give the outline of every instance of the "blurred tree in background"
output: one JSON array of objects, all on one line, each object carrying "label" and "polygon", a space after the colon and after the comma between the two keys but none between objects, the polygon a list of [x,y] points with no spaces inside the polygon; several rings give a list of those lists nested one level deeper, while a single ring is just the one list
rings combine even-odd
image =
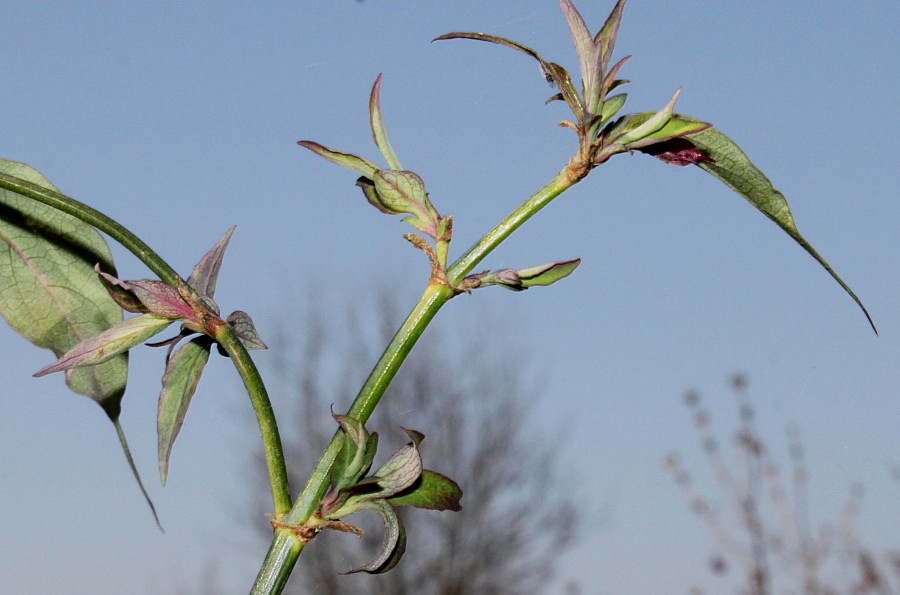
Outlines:
[{"label": "blurred tree in background", "polygon": [[[748,398],[746,378],[735,374],[730,384],[737,398],[739,426],[733,437],[732,449],[723,446],[713,429],[710,414],[695,391],[686,392],[685,400],[720,494],[715,500],[701,495],[693,478],[682,465],[679,455],[673,453],[666,458],[666,467],[685,496],[691,510],[709,529],[718,551],[709,558],[709,569],[714,575],[738,585],[738,594],[769,595],[775,593],[801,593],[805,595],[889,595],[897,593],[900,582],[900,552],[875,553],[863,544],[856,528],[863,491],[861,486],[852,486],[843,510],[835,521],[814,525],[809,512],[809,487],[802,445],[797,427],[788,428],[789,471],[784,473],[761,437],[755,421],[755,411]],[[697,589],[692,593],[701,595],[704,591]]]}]

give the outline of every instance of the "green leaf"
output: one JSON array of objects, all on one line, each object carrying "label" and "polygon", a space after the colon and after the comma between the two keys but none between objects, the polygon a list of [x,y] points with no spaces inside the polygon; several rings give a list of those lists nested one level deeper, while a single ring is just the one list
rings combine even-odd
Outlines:
[{"label": "green leaf", "polygon": [[550,263],[541,266],[524,269],[518,271],[519,278],[523,287],[526,288],[534,286],[547,286],[571,274],[580,265],[580,259]]},{"label": "green leaf", "polygon": [[368,563],[342,574],[351,574],[359,572],[366,572],[372,574],[379,574],[389,571],[399,562],[406,549],[406,532],[401,520],[397,516],[391,505],[384,500],[375,500],[362,503],[360,510],[366,509],[374,511],[380,515],[384,524],[384,535],[379,551],[374,559]]},{"label": "green leaf", "polygon": [[420,508],[442,511],[446,510],[457,511],[461,510],[460,502],[463,492],[457,483],[448,477],[426,469],[414,483],[406,489],[388,498],[387,501],[394,506],[408,505]]},{"label": "green leaf", "polygon": [[391,146],[385,131],[380,106],[380,86],[382,78],[382,74],[379,74],[374,84],[371,92],[369,105],[370,111],[370,123],[374,141],[385,159],[389,169],[398,170],[402,170],[403,168],[396,156]]},{"label": "green leaf", "polygon": [[[76,218],[10,190],[0,188],[0,312],[13,329],[35,345],[51,350],[58,358],[83,341],[112,327],[122,320],[122,311],[99,282],[94,272],[95,264],[115,275],[115,269],[107,244],[96,230]],[[130,452],[119,418],[127,377],[127,353],[122,353],[98,365],[67,370],[65,374],[66,383],[73,392],[87,396],[99,404],[113,424],[128,465],[157,523],[161,527],[155,508],[143,485]],[[58,191],[46,178],[28,165],[0,159],[0,173],[52,190]]]},{"label": "green leaf", "polygon": [[165,485],[167,477],[169,459],[172,446],[182,426],[186,412],[197,387],[203,370],[209,358],[212,341],[209,337],[203,336],[191,340],[174,352],[167,362],[165,372],[162,379],[162,389],[159,396],[157,422],[159,467],[161,483]]},{"label": "green leaf", "polygon": [[[436,235],[439,215],[432,205],[425,190],[424,183],[418,175],[411,171],[389,170],[376,170],[373,179],[375,192],[382,206],[378,208],[384,212],[397,213],[409,213],[413,216],[402,219],[421,231],[434,237]],[[371,196],[366,194],[367,198],[371,200]]]},{"label": "green leaf", "polygon": [[787,202],[782,193],[775,189],[770,181],[749,159],[746,155],[732,140],[715,128],[709,128],[700,132],[683,137],[707,155],[712,161],[698,161],[696,165],[713,175],[743,197],[780,227],[817,261],[850,296],[862,310],[873,330],[877,333],[877,329],[862,302],[832,268],[801,235],[796,226]]},{"label": "green leaf", "polygon": [[[106,270],[115,271],[108,247],[98,232],[76,218],[3,188],[0,195],[0,312],[12,328],[35,345],[51,350],[58,358],[80,342],[113,326],[122,320],[121,310],[98,282],[92,267],[98,263]],[[112,418],[118,414],[127,379],[127,355],[100,366],[67,374],[66,381],[72,391],[93,398]],[[37,171],[24,164],[0,159],[0,172],[56,191],[55,187]]]}]

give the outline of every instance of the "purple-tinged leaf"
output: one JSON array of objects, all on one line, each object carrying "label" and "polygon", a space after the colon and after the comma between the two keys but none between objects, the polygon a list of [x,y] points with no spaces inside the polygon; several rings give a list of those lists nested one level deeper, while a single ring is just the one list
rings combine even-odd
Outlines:
[{"label": "purple-tinged leaf", "polygon": [[418,443],[421,439],[421,433],[416,436],[410,435],[413,441],[395,452],[384,465],[374,472],[374,476],[377,480],[378,490],[361,495],[360,500],[371,500],[389,497],[405,489],[414,483],[422,473],[422,464],[421,457],[418,451]]},{"label": "purple-tinged leaf", "polygon": [[390,504],[383,500],[375,500],[363,503],[361,509],[372,510],[381,516],[384,526],[384,533],[382,542],[378,552],[373,560],[368,563],[342,574],[351,574],[361,572],[373,574],[379,574],[389,571],[398,563],[406,549],[406,532],[401,520],[397,516]]},{"label": "purple-tinged leaf", "polygon": [[370,112],[370,124],[376,146],[378,147],[384,157],[389,169],[396,170],[404,170],[396,156],[387,137],[382,118],[380,103],[380,86],[382,78],[382,74],[379,74],[373,86],[370,96],[369,108]]},{"label": "purple-tinged leaf", "polygon": [[327,160],[357,172],[367,178],[371,178],[378,166],[371,161],[355,155],[332,150],[320,144],[310,141],[302,140],[304,141],[298,141],[298,145],[308,149]]},{"label": "purple-tinged leaf", "polygon": [[133,281],[120,281],[120,285],[130,291],[143,305],[148,313],[161,318],[189,320],[194,318],[194,311],[177,289],[161,281],[155,280],[142,279]]},{"label": "purple-tinged leaf", "polygon": [[119,307],[129,312],[136,313],[148,313],[148,310],[131,290],[127,286],[127,282],[121,281],[112,275],[101,271],[98,263],[94,268],[102,285],[107,291],[109,295]]},{"label": "purple-tinged leaf", "polygon": [[178,349],[168,360],[162,380],[162,389],[159,396],[157,422],[159,470],[162,485],[166,484],[169,460],[172,446],[182,426],[186,412],[197,387],[203,370],[209,358],[212,341],[209,337],[201,336],[190,341]]},{"label": "purple-tinged leaf", "polygon": [[246,312],[240,311],[235,311],[228,316],[226,320],[232,327],[237,335],[244,344],[247,349],[268,349],[267,345],[261,340],[255,328],[255,326],[251,318]]},{"label": "purple-tinged leaf", "polygon": [[441,511],[458,511],[462,509],[460,502],[463,492],[457,483],[451,479],[441,474],[425,469],[414,483],[406,489],[388,498],[387,501],[393,506],[400,506],[407,505],[419,508]]},{"label": "purple-tinged leaf", "polygon": [[130,318],[99,334],[88,338],[75,346],[53,363],[36,372],[33,376],[38,377],[72,368],[102,364],[156,334],[174,322],[170,319],[157,317],[149,314],[144,314]]},{"label": "purple-tinged leaf", "polygon": [[191,274],[187,280],[187,284],[196,291],[199,295],[211,298],[214,297],[218,275],[225,251],[235,227],[231,226],[217,242],[201,259],[194,267]]}]

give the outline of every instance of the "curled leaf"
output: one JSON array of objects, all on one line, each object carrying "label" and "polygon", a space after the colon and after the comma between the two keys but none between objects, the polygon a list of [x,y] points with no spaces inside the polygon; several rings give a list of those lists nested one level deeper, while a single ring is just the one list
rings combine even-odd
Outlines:
[{"label": "curled leaf", "polygon": [[361,509],[372,510],[381,516],[384,526],[383,540],[375,558],[368,563],[341,574],[351,574],[361,572],[373,574],[379,574],[389,571],[399,562],[406,549],[406,532],[402,522],[397,516],[392,506],[384,500],[376,500],[365,502]]}]

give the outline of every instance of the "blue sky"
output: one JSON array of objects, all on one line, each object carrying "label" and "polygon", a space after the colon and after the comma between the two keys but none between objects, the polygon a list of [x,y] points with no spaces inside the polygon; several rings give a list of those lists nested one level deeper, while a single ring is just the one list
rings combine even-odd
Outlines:
[{"label": "blue sky", "polygon": [[[617,156],[551,205],[491,256],[485,266],[517,268],[581,256],[577,274],[552,288],[516,294],[492,289],[456,299],[442,312],[443,325],[461,326],[480,313],[495,317],[501,340],[527,345],[547,384],[537,421],[566,442],[565,460],[580,469],[575,489],[589,514],[586,534],[561,569],[590,593],[684,592],[707,577],[704,564],[713,547],[661,469],[660,460],[672,448],[696,453],[694,434],[679,396],[690,387],[704,393],[723,429],[733,427],[734,406],[724,383],[731,372],[746,372],[764,435],[777,448],[789,423],[798,423],[809,455],[814,513],[834,519],[851,483],[867,486],[860,534],[880,549],[898,546],[897,484],[889,468],[900,463],[898,372],[900,317],[898,278],[897,38],[900,10],[896,2],[633,2],[626,8],[616,55],[633,55],[621,74],[631,80],[625,112],[659,109],[677,86],[685,86],[676,110],[713,123],[739,143],[789,200],[800,230],[864,300],[882,335],[875,338],[854,303],[799,247],[739,197],[696,168],[674,168],[643,155]],[[339,309],[386,281],[396,285],[398,302],[412,306],[426,274],[422,257],[400,238],[406,226],[364,204],[353,174],[316,158],[294,144],[301,138],[375,158],[365,112],[369,88],[383,71],[382,102],[389,135],[404,165],[422,176],[438,210],[454,215],[453,254],[458,254],[565,164],[575,136],[554,124],[566,116],[563,104],[542,104],[551,91],[530,60],[507,49],[469,41],[428,43],[436,35],[455,30],[484,31],[516,39],[574,70],[575,59],[562,17],[552,0],[479,3],[338,2],[118,3],[17,2],[6,7],[0,70],[0,156],[29,163],[61,190],[107,213],[140,235],[184,274],[230,225],[237,224],[216,295],[223,310],[249,310],[264,337],[303,313],[279,313],[313,284]],[[155,485],[155,403],[163,359],[157,350],[136,351],[122,421],[168,533],[158,534],[127,471],[108,421],[91,401],[66,393],[60,378],[30,378],[51,356],[1,328],[3,371],[0,387],[1,577],[8,592],[112,593],[193,591],[214,564],[224,590],[242,592],[255,575],[253,556],[246,556],[248,526],[262,520],[238,514],[248,450],[260,446],[235,417],[252,413],[224,359],[210,365],[177,444],[166,489]],[[591,28],[597,27],[613,3],[581,1],[578,5]],[[122,278],[144,277],[147,272],[132,257],[115,250]]]}]

